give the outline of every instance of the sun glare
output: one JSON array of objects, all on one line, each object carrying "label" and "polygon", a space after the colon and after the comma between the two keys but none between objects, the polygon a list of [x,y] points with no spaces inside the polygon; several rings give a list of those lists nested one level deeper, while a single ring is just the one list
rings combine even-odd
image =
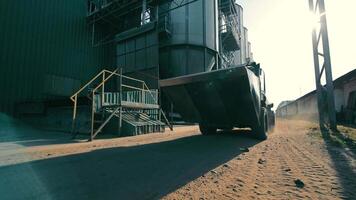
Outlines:
[{"label": "sun glare", "polygon": [[[318,27],[320,23],[320,17],[322,16],[313,12],[309,12],[309,14],[307,18],[305,19],[305,23],[308,24],[311,29],[315,29],[318,28]],[[324,15],[326,14],[324,13],[323,13]]]}]

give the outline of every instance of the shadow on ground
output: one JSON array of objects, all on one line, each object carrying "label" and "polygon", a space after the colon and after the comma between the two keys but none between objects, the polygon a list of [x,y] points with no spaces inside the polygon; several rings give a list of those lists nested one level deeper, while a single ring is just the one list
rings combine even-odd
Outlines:
[{"label": "shadow on ground", "polygon": [[[22,148],[34,146],[61,144],[76,143],[88,140],[90,134],[79,134],[76,138],[76,140],[73,140],[73,135],[68,133],[52,131],[50,130],[47,131],[32,127],[32,126],[10,116],[0,113],[0,150],[5,149],[7,150],[12,149],[16,150]],[[106,134],[108,135],[99,135],[98,139],[118,137],[117,136]]]},{"label": "shadow on ground", "polygon": [[71,138],[66,134],[56,132],[42,131],[34,128],[26,124],[19,120],[5,114],[0,113],[0,149],[16,149],[21,147],[45,145],[54,144],[60,144],[74,142],[69,140]]},{"label": "shadow on ground", "polygon": [[[344,139],[338,132],[332,133],[332,137],[329,136],[329,132],[323,130],[322,135],[325,141],[327,150],[334,165],[334,168],[337,172],[340,183],[342,186],[343,194],[342,194],[345,199],[354,199],[356,194],[356,169],[352,166],[352,162],[356,159],[355,154],[356,150],[355,146],[351,145],[348,142],[342,143],[346,146],[341,146],[340,142]],[[345,150],[346,147],[349,150]]]},{"label": "shadow on ground", "polygon": [[[16,123],[14,124],[6,124],[6,126],[0,127],[0,144],[7,143],[11,143],[12,146],[17,145],[17,147],[22,147],[20,146],[26,147],[35,146],[48,145],[57,144],[76,143],[77,141],[70,139],[73,137],[69,134],[65,134],[61,132],[58,132],[39,130],[25,124],[20,124]],[[83,135],[81,139],[84,139]]]},{"label": "shadow on ground", "polygon": [[207,136],[197,135],[164,142],[131,147],[121,147],[97,150],[87,153],[54,158],[10,166],[0,167],[0,193],[3,199],[14,199],[18,198],[25,199],[118,199],[157,199],[175,190],[215,168],[241,154],[240,148],[254,146],[259,142],[249,137],[249,131],[235,131],[227,133]]}]

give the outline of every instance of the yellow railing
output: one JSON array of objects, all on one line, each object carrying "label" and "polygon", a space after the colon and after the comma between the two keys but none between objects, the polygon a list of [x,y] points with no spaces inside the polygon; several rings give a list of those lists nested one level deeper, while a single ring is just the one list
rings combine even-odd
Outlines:
[{"label": "yellow railing", "polygon": [[[111,71],[104,69],[83,86],[79,90],[73,94],[70,98],[73,102],[74,106],[73,107],[73,112],[72,121],[73,119],[72,129],[73,133],[75,130],[75,126],[77,113],[78,103],[78,98],[83,91],[90,86],[100,78],[102,79],[100,81],[91,92],[92,103],[91,130],[91,139],[96,135],[98,131],[94,132],[94,127],[95,105],[94,98],[97,91],[101,88],[101,97],[103,98],[101,102],[104,102],[105,95],[105,83],[110,80],[113,76],[120,77],[120,93],[122,93],[124,88],[132,90],[137,90],[142,92],[142,94],[147,93],[151,96],[155,104],[158,104],[158,96],[153,94],[144,81],[123,75],[122,72],[122,68],[118,73],[118,69]],[[123,84],[123,79],[131,80],[140,84],[141,86],[139,87]],[[120,95],[120,101],[119,105],[121,105],[122,95]]]}]

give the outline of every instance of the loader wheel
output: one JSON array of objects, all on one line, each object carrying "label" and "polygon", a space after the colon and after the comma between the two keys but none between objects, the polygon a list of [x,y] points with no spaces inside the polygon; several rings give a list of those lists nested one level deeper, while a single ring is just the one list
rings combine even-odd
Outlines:
[{"label": "loader wheel", "polygon": [[199,123],[199,128],[201,133],[203,134],[201,135],[211,135],[216,133],[217,132],[217,128],[213,127],[200,124]]},{"label": "loader wheel", "polygon": [[255,128],[253,128],[253,133],[255,138],[261,140],[266,140],[268,137],[268,132],[267,134],[268,128],[268,119],[266,111],[266,109],[262,108],[261,111],[260,120],[260,124],[255,126]]}]

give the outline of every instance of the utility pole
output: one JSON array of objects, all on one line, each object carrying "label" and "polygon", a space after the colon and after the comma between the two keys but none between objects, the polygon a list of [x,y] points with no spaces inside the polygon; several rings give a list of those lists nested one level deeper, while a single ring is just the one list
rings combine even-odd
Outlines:
[{"label": "utility pole", "polygon": [[[328,123],[330,129],[337,130],[336,121],[335,103],[334,94],[334,89],[331,63],[329,42],[328,33],[327,22],[325,10],[325,4],[324,0],[309,0],[310,13],[311,12],[321,20],[317,23],[321,26],[319,28],[316,23],[312,31],[313,52],[314,60],[315,74],[316,86],[320,128],[325,129],[325,125]],[[321,82],[323,74],[325,74],[326,84],[326,89]],[[318,51],[320,46],[322,46],[322,51]],[[321,60],[323,64],[321,66]]]}]

